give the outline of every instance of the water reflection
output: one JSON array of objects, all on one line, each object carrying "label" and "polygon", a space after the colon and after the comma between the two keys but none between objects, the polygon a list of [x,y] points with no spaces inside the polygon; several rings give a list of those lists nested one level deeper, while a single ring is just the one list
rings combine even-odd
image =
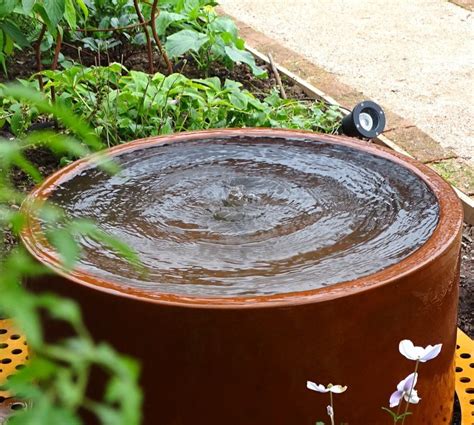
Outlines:
[{"label": "water reflection", "polygon": [[222,296],[270,294],[306,290],[360,277],[380,270],[401,260],[416,250],[429,238],[438,221],[438,207],[435,197],[423,181],[403,167],[384,159],[346,147],[308,141],[259,138],[258,142],[237,137],[230,139],[206,140],[152,147],[124,154],[119,158],[124,170],[113,177],[93,167],[84,170],[57,188],[52,198],[72,216],[93,218],[105,230],[126,241],[137,250],[148,271],[147,277],[140,276],[126,263],[113,253],[89,238],[80,239],[84,254],[79,266],[100,277],[147,290],[192,295]]}]

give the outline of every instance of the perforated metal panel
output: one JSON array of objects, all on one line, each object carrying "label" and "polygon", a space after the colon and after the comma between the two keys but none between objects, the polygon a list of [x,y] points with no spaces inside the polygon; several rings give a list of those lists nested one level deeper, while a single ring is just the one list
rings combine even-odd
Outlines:
[{"label": "perforated metal panel", "polygon": [[462,425],[474,425],[474,341],[469,338],[464,332],[458,329],[457,336],[456,359],[456,392],[461,406],[462,420]]},{"label": "perforated metal panel", "polygon": [[29,353],[28,347],[24,337],[16,328],[10,319],[2,319],[0,322],[0,425],[3,424],[12,411],[25,408],[26,403],[20,400],[13,398],[11,394],[7,391],[3,387],[8,378],[12,375],[26,363],[28,359]]},{"label": "perforated metal panel", "polygon": [[5,383],[9,376],[13,374],[27,362],[29,353],[27,343],[24,337],[15,327],[13,323],[10,319],[0,320],[0,397],[6,398],[11,395],[3,389],[2,385]]}]

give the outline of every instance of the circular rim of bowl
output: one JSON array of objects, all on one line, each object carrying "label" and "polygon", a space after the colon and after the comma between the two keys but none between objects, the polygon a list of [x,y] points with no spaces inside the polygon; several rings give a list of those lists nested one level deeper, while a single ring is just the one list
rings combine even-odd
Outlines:
[{"label": "circular rim of bowl", "polygon": [[[344,136],[321,134],[310,131],[260,128],[243,128],[241,129],[220,129],[177,133],[170,135],[152,137],[133,141],[113,147],[74,162],[52,174],[28,195],[21,207],[21,211],[26,214],[26,224],[20,235],[24,245],[32,256],[57,274],[75,283],[113,295],[164,305],[203,308],[254,308],[299,305],[325,301],[375,289],[401,279],[431,264],[444,254],[459,236],[462,228],[463,218],[462,204],[451,186],[427,166],[409,157],[379,146]],[[105,153],[113,156],[155,145],[206,139],[238,137],[240,136],[300,139],[309,139],[316,142],[324,142],[348,146],[389,160],[405,167],[424,181],[435,195],[439,206],[439,217],[437,225],[428,240],[420,247],[398,263],[387,267],[377,272],[352,280],[340,282],[329,286],[309,290],[268,295],[257,295],[253,297],[217,297],[189,296],[170,293],[150,292],[121,285],[110,280],[103,279],[79,269],[66,271],[52,248],[48,246],[32,211],[32,203],[45,200],[58,184],[85,167]]]}]

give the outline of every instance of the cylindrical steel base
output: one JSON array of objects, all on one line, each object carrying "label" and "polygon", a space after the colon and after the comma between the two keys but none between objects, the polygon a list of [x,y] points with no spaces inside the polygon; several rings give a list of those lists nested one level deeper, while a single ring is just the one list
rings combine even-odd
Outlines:
[{"label": "cylindrical steel base", "polygon": [[[36,236],[37,228],[33,225],[23,234],[25,243],[35,257],[51,266],[58,274],[27,282],[32,289],[53,291],[77,300],[81,305],[87,325],[97,340],[105,340],[121,351],[139,359],[142,364],[142,382],[145,394],[144,412],[145,424],[180,425],[313,425],[318,419],[329,423],[325,409],[329,402],[329,394],[318,394],[306,389],[306,381],[348,385],[348,391],[335,397],[336,422],[355,424],[391,423],[391,418],[380,408],[388,405],[389,398],[399,382],[414,370],[415,363],[399,355],[398,344],[401,339],[410,339],[417,345],[444,344],[440,356],[420,366],[417,388],[422,401],[411,408],[410,424],[450,424],[454,392],[454,372],[453,363],[455,347],[462,210],[457,198],[449,186],[425,166],[373,146],[343,138],[304,133],[305,137],[348,144],[404,164],[423,178],[436,194],[440,204],[440,222],[427,243],[399,264],[364,278],[312,291],[249,299],[238,298],[220,302],[208,298],[196,299],[147,299],[139,293],[122,293],[112,286],[97,285],[92,277],[61,271],[53,258],[41,253]],[[205,133],[206,137],[234,134],[250,134],[301,136],[299,132],[242,129]],[[155,143],[195,137],[191,135],[178,135],[149,141]]]}]

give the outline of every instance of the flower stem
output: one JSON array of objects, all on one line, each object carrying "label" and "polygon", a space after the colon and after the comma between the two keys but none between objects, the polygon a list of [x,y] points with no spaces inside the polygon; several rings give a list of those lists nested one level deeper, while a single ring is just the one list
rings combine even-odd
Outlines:
[{"label": "flower stem", "polygon": [[[406,401],[406,406],[402,420],[401,425],[403,425],[407,416],[407,414],[409,407],[409,401],[411,398],[412,394],[415,384],[415,380],[414,378],[408,395],[408,401]],[[417,373],[419,365],[419,360],[417,360],[416,363],[415,367],[414,376],[417,376]]]},{"label": "flower stem", "polygon": [[334,415],[330,415],[331,423],[331,425],[335,425],[334,413],[333,400],[333,395],[331,391],[330,394],[330,404],[333,414]]},{"label": "flower stem", "polygon": [[394,424],[398,423],[399,419],[400,412],[402,404],[401,401],[398,405],[396,413],[396,417],[394,417]]}]

